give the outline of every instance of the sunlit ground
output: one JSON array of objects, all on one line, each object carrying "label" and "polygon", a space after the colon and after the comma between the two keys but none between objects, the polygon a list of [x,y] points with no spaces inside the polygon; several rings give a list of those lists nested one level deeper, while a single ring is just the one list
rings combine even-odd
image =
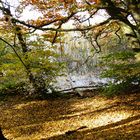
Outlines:
[{"label": "sunlit ground", "polygon": [[[80,99],[78,98],[49,100],[37,101],[27,101],[19,97],[15,97],[11,99],[7,99],[6,101],[0,101],[0,125],[2,126],[4,135],[9,139],[16,140],[39,140],[43,139],[56,140],[102,140],[110,139],[115,140],[132,140],[139,140],[140,136],[140,101],[140,94],[134,94],[132,95],[122,96],[109,99],[99,96],[88,98]],[[77,130],[82,126],[86,126],[85,128]],[[70,132],[68,131],[72,131],[72,133],[68,134],[65,132]]]}]

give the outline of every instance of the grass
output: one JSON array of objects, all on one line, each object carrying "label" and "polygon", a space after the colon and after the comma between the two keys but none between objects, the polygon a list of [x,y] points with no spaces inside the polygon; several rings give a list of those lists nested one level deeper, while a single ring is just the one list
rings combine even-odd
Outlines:
[{"label": "grass", "polygon": [[0,124],[2,128],[4,134],[7,139],[12,140],[139,140],[140,136],[140,94],[132,94],[130,95],[124,95],[115,97],[110,99],[105,97],[99,96],[81,99],[76,97],[70,98],[62,98],[43,100],[28,100],[20,96],[8,97],[0,101]]}]

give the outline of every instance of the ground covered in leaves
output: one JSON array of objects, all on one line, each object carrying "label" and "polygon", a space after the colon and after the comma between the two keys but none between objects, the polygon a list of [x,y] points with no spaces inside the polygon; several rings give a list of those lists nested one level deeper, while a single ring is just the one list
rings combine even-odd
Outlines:
[{"label": "ground covered in leaves", "polygon": [[80,98],[76,97],[70,98],[62,98],[42,100],[28,100],[20,96],[6,97],[0,100],[0,124],[2,128],[4,134],[6,138],[13,140],[139,140],[140,138],[140,94],[132,94],[130,95],[124,95],[116,97],[111,98],[107,98],[102,96],[96,96],[88,98]]}]

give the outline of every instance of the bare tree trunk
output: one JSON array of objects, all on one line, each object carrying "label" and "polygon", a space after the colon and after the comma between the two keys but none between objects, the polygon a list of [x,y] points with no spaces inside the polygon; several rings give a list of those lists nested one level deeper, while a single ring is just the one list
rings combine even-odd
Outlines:
[{"label": "bare tree trunk", "polygon": [[[28,77],[30,82],[32,85],[34,89],[34,93],[37,94],[41,93],[42,94],[46,91],[45,87],[45,85],[46,87],[45,82],[42,76],[43,75],[34,76],[31,71],[31,67],[29,63],[27,65],[26,63]],[[28,56],[27,54],[29,49],[28,48],[26,44],[24,38],[23,40],[23,35],[22,35],[20,27],[19,27],[16,25],[15,25],[17,33],[17,36],[20,44],[22,48],[22,51],[25,56],[26,61],[28,62]]]}]

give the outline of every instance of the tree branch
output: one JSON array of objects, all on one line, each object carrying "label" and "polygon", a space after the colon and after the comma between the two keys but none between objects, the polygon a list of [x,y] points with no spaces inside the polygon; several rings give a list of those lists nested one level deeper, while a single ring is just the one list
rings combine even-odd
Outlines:
[{"label": "tree branch", "polygon": [[24,62],[15,49],[14,46],[9,43],[4,39],[0,37],[1,42],[2,41],[12,48],[12,49],[20,61],[23,65],[28,72],[28,69],[25,63]]}]

